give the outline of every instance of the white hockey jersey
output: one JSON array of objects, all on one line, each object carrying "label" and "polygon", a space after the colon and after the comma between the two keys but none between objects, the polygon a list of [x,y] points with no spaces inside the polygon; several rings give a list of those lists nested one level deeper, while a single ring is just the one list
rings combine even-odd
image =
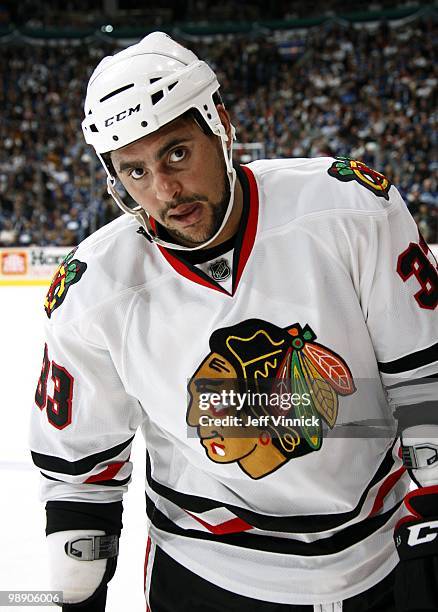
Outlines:
[{"label": "white hockey jersey", "polygon": [[[110,503],[121,499],[131,476],[130,445],[140,425],[147,445],[147,508],[151,538],[178,562],[218,586],[248,597],[290,604],[328,603],[351,597],[376,584],[397,565],[392,529],[403,512],[401,502],[411,481],[400,460],[394,408],[401,423],[429,422],[437,395],[438,354],[437,267],[396,189],[383,176],[345,157],[259,161],[237,168],[245,199],[241,225],[233,243],[207,252],[208,261],[163,249],[147,241],[133,218],[121,217],[86,239],[59,268],[46,299],[47,341],[32,414],[32,458],[43,474],[43,499]],[[227,378],[230,374],[245,381],[288,375],[296,389],[316,391],[309,408],[296,411],[295,416],[321,415],[321,424],[284,427],[281,431],[263,423],[253,425],[249,436],[240,437],[218,423],[201,423],[202,410],[196,404],[197,383],[205,378]]]}]

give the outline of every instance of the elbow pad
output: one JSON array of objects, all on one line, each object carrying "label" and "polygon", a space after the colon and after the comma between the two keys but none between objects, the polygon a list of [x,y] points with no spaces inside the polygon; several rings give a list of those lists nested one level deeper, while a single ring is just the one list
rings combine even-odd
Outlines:
[{"label": "elbow pad", "polygon": [[105,609],[106,593],[107,584],[114,574],[116,566],[118,550],[118,535],[107,535],[101,530],[67,530],[53,533],[47,536],[51,588],[63,593],[63,610],[76,609],[69,606],[74,606],[83,611],[87,610],[86,604],[90,603],[90,610],[97,612]]}]

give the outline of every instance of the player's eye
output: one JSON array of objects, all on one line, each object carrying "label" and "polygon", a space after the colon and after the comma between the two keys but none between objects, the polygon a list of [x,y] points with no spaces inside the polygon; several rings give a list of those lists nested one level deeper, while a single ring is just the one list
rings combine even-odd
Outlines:
[{"label": "player's eye", "polygon": [[138,180],[142,178],[145,174],[145,172],[143,168],[137,167],[139,168],[133,168],[130,172],[129,174],[134,180]]},{"label": "player's eye", "polygon": [[169,161],[172,162],[178,162],[183,160],[186,156],[186,150],[182,148],[179,148],[172,151],[169,156]]}]

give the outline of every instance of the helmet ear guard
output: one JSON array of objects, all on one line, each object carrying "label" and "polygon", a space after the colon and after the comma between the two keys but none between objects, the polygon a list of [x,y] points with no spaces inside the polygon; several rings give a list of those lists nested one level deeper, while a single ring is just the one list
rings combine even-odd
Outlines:
[{"label": "helmet ear guard", "polygon": [[[225,226],[232,209],[236,176],[232,163],[232,142],[227,145],[229,139],[216,106],[222,103],[218,90],[219,86],[215,73],[206,63],[198,59],[194,53],[180,45],[162,32],[153,32],[138,43],[112,56],[104,58],[97,67],[89,81],[85,105],[85,118],[81,124],[86,142],[94,147],[95,151],[107,174],[107,191],[125,213],[135,215],[152,240],[164,247],[181,250],[195,250],[203,248],[215,240]],[[196,247],[188,247],[160,240],[153,231],[146,211],[138,205],[131,209],[116,190],[116,174],[108,154],[154,132],[187,112],[191,113],[195,121],[204,133],[212,133],[220,138],[230,187],[230,200],[220,228],[208,241]],[[231,141],[235,136],[235,128],[231,125]]]}]

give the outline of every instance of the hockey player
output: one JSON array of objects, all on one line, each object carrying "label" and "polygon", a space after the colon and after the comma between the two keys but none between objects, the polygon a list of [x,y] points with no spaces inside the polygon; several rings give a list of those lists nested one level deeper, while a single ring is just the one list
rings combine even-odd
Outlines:
[{"label": "hockey player", "polygon": [[[387,178],[358,161],[342,158],[260,160],[246,166],[232,165],[233,126],[218,94],[219,85],[212,68],[164,34],[156,32],[98,65],[88,84],[83,130],[108,174],[108,190],[126,214],[88,237],[59,267],[46,298],[47,338],[32,416],[32,457],[42,474],[42,497],[47,503],[47,533],[53,588],[64,591],[64,610],[104,611],[108,583],[115,571],[122,514],[122,497],[131,476],[130,446],[139,426],[146,438],[148,541],[145,565],[145,598],[149,612],[406,611],[438,610],[438,435],[437,406],[438,340],[436,264],[397,191]],[[275,395],[291,399],[290,404],[268,404]],[[412,478],[419,487],[408,493]]]}]

